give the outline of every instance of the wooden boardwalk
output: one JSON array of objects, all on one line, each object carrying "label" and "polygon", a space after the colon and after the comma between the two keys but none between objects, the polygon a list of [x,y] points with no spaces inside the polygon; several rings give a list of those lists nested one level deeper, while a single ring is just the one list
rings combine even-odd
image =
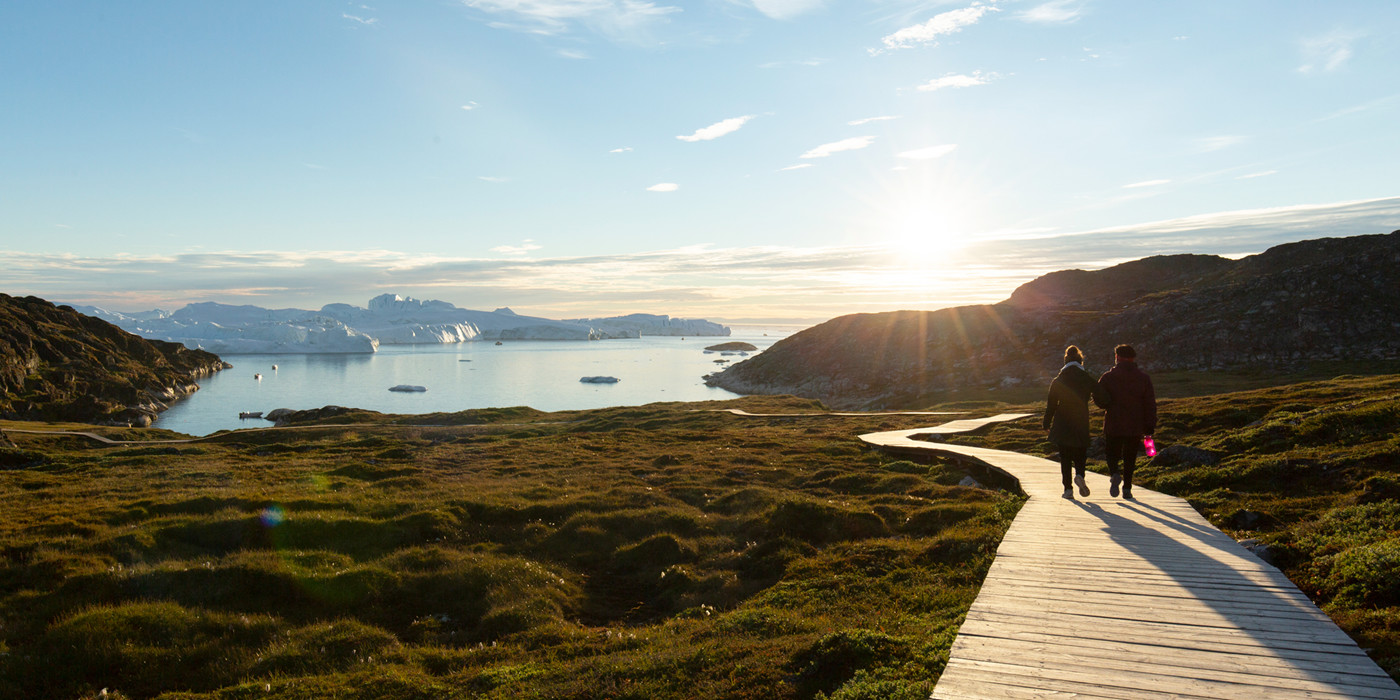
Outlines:
[{"label": "wooden boardwalk", "polygon": [[1112,698],[1116,699],[1225,698],[1244,700],[1284,698],[1400,698],[1400,687],[1278,570],[1267,565],[1204,519],[1184,500],[1134,486],[1135,502],[1108,497],[1108,477],[1089,472],[1090,497],[1063,499],[1058,463],[1012,452],[926,442],[916,436],[962,432],[993,422],[1023,418],[1028,414],[1006,414],[984,419],[955,421],[938,427],[861,435],[861,439],[883,450],[899,453],[935,453],[978,462],[1016,478],[1029,498],[1007,532],[984,583],[952,647],[950,659],[932,698]]}]

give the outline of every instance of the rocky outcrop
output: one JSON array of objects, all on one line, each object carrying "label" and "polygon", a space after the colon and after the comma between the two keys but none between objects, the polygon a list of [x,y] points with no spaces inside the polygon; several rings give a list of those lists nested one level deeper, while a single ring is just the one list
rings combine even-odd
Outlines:
[{"label": "rocky outcrop", "polygon": [[1026,283],[1000,304],[844,316],[793,335],[762,353],[708,378],[707,383],[741,393],[796,394],[845,408],[905,406],[953,390],[1047,384],[1059,367],[1065,345],[1076,344],[1086,351],[1091,368],[1111,364],[1113,345],[1130,342],[1138,349],[1140,360],[1148,370],[1294,369],[1312,361],[1400,359],[1400,230],[1390,234],[1313,240],[1279,246],[1239,260],[1193,255],[1152,257],[1097,271],[1060,271]]},{"label": "rocky outcrop", "polygon": [[230,366],[215,355],[174,343],[144,339],[103,321],[35,297],[0,296],[0,417],[16,420],[66,421],[146,426],[172,402],[198,390],[197,379]]},{"label": "rocky outcrop", "polygon": [[706,347],[704,350],[710,352],[750,352],[758,350],[757,346],[750,343],[739,341],[734,341],[723,343]]}]

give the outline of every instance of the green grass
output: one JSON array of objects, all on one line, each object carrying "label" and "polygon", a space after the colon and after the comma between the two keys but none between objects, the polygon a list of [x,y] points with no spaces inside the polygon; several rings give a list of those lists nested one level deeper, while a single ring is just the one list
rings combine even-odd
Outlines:
[{"label": "green grass", "polygon": [[[549,414],[519,408],[414,417],[357,412],[286,430],[232,432],[191,444],[105,447],[81,438],[8,434],[15,444],[0,449],[0,689],[4,697],[61,698],[93,697],[164,698],[593,698],[842,698],[927,696],[1020,498],[1008,493],[955,486],[964,474],[949,464],[899,461],[861,448],[854,434],[926,424],[927,417],[756,419],[694,409],[738,406],[754,412],[810,412],[813,402],[788,398],[754,398],[721,404],[674,404]],[[127,439],[166,437],[160,431],[104,430]]]},{"label": "green grass", "polygon": [[[781,397],[545,414],[521,408],[430,416],[388,416],[358,412],[284,430],[233,432],[192,444],[105,447],[81,438],[11,434],[0,448],[0,696],[43,698],[108,697],[186,699],[369,697],[378,698],[902,698],[927,697],[1020,498],[1008,493],[955,486],[964,474],[951,463],[899,460],[863,449],[854,434],[928,425],[929,417],[745,418],[694,409],[736,407],[755,412],[811,412],[812,401]],[[1215,456],[1214,464],[1148,464],[1138,470],[1142,485],[1184,497],[1227,533],[1266,542],[1280,567],[1394,676],[1400,670],[1400,376],[1348,377],[1255,389],[1255,378],[1217,377],[1210,384],[1242,391],[1162,400],[1159,446],[1188,445]],[[1043,455],[1050,451],[1037,420],[1028,419],[949,440]],[[978,397],[940,406],[984,413],[1042,409]],[[102,429],[104,435],[131,439],[169,437],[161,431]]]}]

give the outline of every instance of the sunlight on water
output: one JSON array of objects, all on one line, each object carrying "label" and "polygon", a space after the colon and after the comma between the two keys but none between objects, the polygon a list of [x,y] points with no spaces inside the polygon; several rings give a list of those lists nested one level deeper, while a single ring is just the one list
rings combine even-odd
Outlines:
[{"label": "sunlight on water", "polygon": [[[703,376],[727,366],[714,360],[741,361],[744,357],[704,353],[706,346],[733,341],[747,341],[762,350],[799,329],[792,327],[736,327],[731,337],[654,337],[586,342],[564,341],[508,341],[498,346],[489,341],[448,345],[384,346],[374,355],[230,355],[224,358],[235,367],[200,381],[201,391],[173,405],[154,426],[200,436],[219,430],[271,426],[262,419],[239,420],[239,412],[313,408],[336,405],[407,414],[460,411],[473,408],[527,406],[547,411],[595,408],[665,401],[723,400],[737,396],[726,390],[704,386]],[[581,376],[617,376],[617,384],[581,384]],[[421,385],[429,390],[422,393],[390,392],[388,388],[399,384]]]}]

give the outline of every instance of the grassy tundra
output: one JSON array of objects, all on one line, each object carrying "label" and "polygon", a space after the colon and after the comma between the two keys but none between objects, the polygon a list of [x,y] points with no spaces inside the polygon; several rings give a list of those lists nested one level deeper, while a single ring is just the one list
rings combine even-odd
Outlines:
[{"label": "grassy tundra", "polygon": [[[722,404],[678,404],[547,414],[520,408],[410,417],[355,413],[295,429],[230,433],[192,444],[107,447],[79,438],[10,434],[13,446],[0,446],[0,636],[0,696],[68,699],[108,692],[131,698],[750,697],[923,698],[938,677],[953,635],[1021,498],[1003,491],[955,486],[965,475],[951,463],[916,464],[866,451],[852,438],[856,433],[929,425],[931,417],[745,418],[703,410],[723,406],[759,412],[805,412],[821,408],[804,399],[750,398]],[[1142,485],[1187,498],[1223,530],[1267,544],[1277,564],[1393,674],[1400,667],[1400,376],[1342,378],[1162,402],[1158,444],[1197,447],[1196,460],[1140,468]],[[1037,418],[951,440],[1045,455]],[[967,411],[1039,410],[1039,405],[963,404]],[[109,431],[110,437],[159,438],[160,431]]]},{"label": "grassy tundra", "polygon": [[[360,413],[334,419],[352,425],[234,433],[191,444],[107,447],[82,438],[10,434],[16,446],[0,449],[0,493],[6,505],[0,525],[0,697],[89,698],[106,688],[130,698],[757,697],[926,697],[1020,497],[1001,491],[955,486],[965,475],[950,466],[913,464],[866,451],[851,437],[857,432],[920,425],[919,418],[739,418],[703,404],[662,404],[636,408],[548,414],[522,409],[404,418]],[[812,401],[750,398],[725,405],[756,411],[812,411]],[[159,431],[112,431],[153,437]]]}]

